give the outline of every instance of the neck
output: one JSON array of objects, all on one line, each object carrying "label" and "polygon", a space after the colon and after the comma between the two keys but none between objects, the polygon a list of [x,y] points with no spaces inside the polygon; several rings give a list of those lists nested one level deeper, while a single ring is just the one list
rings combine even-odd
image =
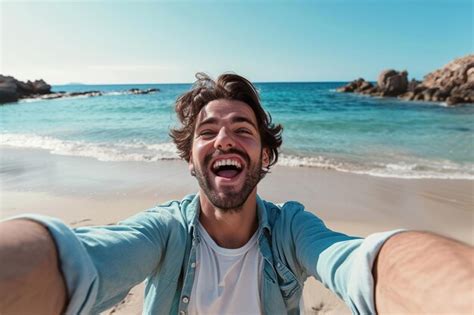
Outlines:
[{"label": "neck", "polygon": [[246,244],[256,231],[258,226],[256,192],[256,187],[249,196],[241,208],[236,211],[222,210],[213,206],[202,190],[200,193],[200,200],[201,210],[199,220],[202,225],[214,241],[220,246],[226,248],[239,248]]}]

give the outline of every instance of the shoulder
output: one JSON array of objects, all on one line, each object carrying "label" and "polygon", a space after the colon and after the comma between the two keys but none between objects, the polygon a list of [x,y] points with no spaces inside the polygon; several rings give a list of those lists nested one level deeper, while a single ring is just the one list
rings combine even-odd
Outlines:
[{"label": "shoulder", "polygon": [[139,225],[150,228],[177,228],[181,227],[183,228],[187,226],[187,221],[189,209],[189,205],[194,198],[194,195],[189,195],[180,200],[172,200],[165,202],[143,211],[119,223],[121,224],[134,225]]},{"label": "shoulder", "polygon": [[288,201],[281,203],[276,204],[268,201],[263,201],[266,209],[268,218],[271,225],[277,223],[286,222],[289,220],[293,220],[300,217],[310,216],[315,218],[319,220],[319,218],[314,214],[306,210],[305,206],[301,203],[297,201]]}]

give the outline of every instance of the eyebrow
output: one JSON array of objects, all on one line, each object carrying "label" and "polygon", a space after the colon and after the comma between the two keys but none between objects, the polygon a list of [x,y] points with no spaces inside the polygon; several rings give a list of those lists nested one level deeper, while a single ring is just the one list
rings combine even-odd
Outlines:
[{"label": "eyebrow", "polygon": [[[231,123],[242,123],[242,122],[250,124],[255,130],[259,130],[258,129],[254,122],[253,122],[248,118],[244,116],[235,116],[231,118]],[[204,125],[211,124],[216,124],[218,123],[218,119],[213,117],[210,117],[205,119],[196,126],[196,129],[200,128]]]},{"label": "eyebrow", "polygon": [[257,130],[258,130],[257,126],[248,118],[244,116],[235,116],[231,118],[231,122],[234,123],[239,123],[244,122],[249,124]]}]

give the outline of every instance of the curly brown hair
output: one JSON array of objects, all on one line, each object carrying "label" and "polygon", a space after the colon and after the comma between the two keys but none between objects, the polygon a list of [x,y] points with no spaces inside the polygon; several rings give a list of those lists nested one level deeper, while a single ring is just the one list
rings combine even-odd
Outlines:
[{"label": "curly brown hair", "polygon": [[255,113],[263,148],[267,148],[270,162],[267,170],[278,161],[278,149],[282,143],[282,137],[281,135],[283,128],[280,124],[276,125],[272,123],[271,115],[262,108],[257,90],[252,83],[243,77],[236,74],[228,73],[220,75],[216,81],[212,80],[209,76],[204,73],[197,73],[195,82],[191,90],[182,95],[177,99],[175,109],[181,126],[170,130],[170,135],[177,147],[180,157],[189,162],[192,147],[194,131],[197,117],[202,108],[210,102],[219,99],[235,100],[243,102],[249,105]]}]

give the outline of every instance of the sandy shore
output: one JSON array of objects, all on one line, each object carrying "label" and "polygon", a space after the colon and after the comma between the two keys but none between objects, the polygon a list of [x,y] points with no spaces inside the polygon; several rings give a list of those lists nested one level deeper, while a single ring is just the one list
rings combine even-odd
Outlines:
[{"label": "sandy shore", "polygon": [[[107,224],[116,222],[138,212],[170,199],[181,199],[184,195],[197,192],[197,185],[188,172],[186,164],[181,161],[163,161],[150,163],[138,162],[102,162],[89,158],[52,155],[46,151],[0,147],[0,218],[5,218],[19,213],[32,212],[58,217],[72,226]],[[374,232],[398,228],[403,228],[433,231],[474,245],[474,181],[459,180],[409,179],[383,178],[310,168],[275,167],[259,186],[259,194],[265,199],[275,202],[297,200],[325,221],[330,228],[350,234],[364,236]],[[349,312],[338,300],[313,280],[304,290],[305,308],[308,314],[341,314]],[[142,287],[138,286],[120,305],[105,313],[124,314],[141,314]]]}]

